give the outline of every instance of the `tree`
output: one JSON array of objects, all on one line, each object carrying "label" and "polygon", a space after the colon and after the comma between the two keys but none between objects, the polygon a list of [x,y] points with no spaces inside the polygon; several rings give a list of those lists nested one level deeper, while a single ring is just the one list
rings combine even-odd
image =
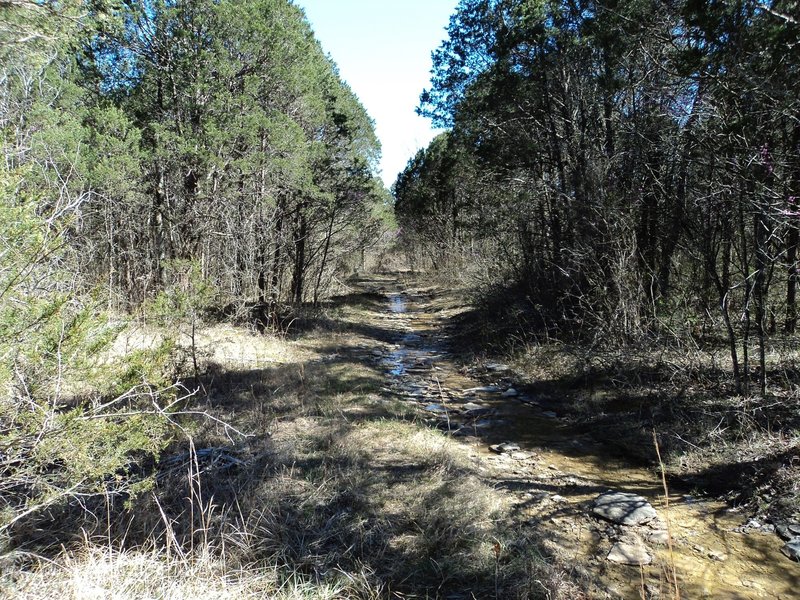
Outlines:
[{"label": "tree", "polygon": [[[500,277],[535,301],[539,322],[550,332],[632,341],[658,335],[687,321],[706,321],[705,312],[716,310],[730,347],[735,385],[747,393],[753,341],[758,355],[759,392],[766,393],[765,341],[782,309],[786,332],[796,328],[797,191],[797,63],[784,50],[797,45],[797,23],[787,18],[797,6],[795,2],[678,3],[552,2],[541,0],[463,0],[451,20],[448,39],[433,55],[432,88],[423,92],[419,111],[452,128],[445,148],[439,139],[409,165],[394,187],[404,234],[432,250],[450,217],[442,199],[455,185],[468,195],[462,236],[479,246],[485,261],[497,260]],[[466,186],[450,176],[452,160],[472,166],[480,183]],[[774,291],[779,283],[786,289],[782,299]],[[675,313],[691,304],[695,314]]]}]

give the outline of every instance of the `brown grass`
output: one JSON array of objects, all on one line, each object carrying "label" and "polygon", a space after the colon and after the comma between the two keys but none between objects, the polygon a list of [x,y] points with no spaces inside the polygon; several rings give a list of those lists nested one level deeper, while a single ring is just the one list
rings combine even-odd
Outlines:
[{"label": "brown grass", "polygon": [[[468,448],[425,426],[413,407],[381,392],[386,376],[363,356],[385,340],[368,328],[375,306],[363,304],[329,310],[323,328],[307,327],[300,336],[275,338],[225,326],[202,332],[200,347],[204,351],[207,397],[197,399],[191,408],[214,419],[196,417],[183,423],[189,438],[179,439],[155,468],[156,488],[137,498],[92,498],[30,526],[50,528],[46,544],[41,537],[9,540],[18,560],[15,567],[4,570],[2,585],[9,596],[32,598],[364,598],[579,598],[579,588],[545,559],[537,541],[514,529],[506,497],[481,481]],[[244,438],[223,422],[248,435]]]}]

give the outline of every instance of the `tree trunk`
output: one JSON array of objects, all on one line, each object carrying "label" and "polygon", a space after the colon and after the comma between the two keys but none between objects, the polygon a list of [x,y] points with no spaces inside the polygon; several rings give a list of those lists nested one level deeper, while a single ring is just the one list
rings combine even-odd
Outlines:
[{"label": "tree trunk", "polygon": [[303,205],[298,209],[297,220],[297,228],[294,242],[295,250],[295,256],[292,280],[292,299],[295,304],[301,304],[303,299],[303,291],[305,271],[305,258],[307,231],[307,220]]}]

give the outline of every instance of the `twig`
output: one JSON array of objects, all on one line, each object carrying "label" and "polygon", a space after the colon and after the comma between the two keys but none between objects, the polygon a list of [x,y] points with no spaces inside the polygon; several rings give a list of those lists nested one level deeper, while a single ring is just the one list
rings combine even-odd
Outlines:
[{"label": "twig", "polygon": [[670,561],[669,565],[671,572],[672,583],[674,587],[675,600],[680,600],[680,589],[679,589],[674,555],[671,525],[669,515],[669,495],[666,477],[665,467],[661,457],[656,431],[654,428],[653,433],[653,439],[660,469],[665,502],[665,518],[667,526],[667,538]]}]

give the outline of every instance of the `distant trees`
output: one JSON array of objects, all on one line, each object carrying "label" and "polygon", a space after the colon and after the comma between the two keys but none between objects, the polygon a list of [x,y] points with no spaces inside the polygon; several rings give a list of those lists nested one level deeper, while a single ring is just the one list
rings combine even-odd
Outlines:
[{"label": "distant trees", "polygon": [[[504,268],[500,274],[535,298],[545,325],[550,330],[633,340],[687,320],[702,328],[712,314],[727,334],[736,384],[745,391],[749,383],[751,341],[755,340],[760,388],[765,389],[764,337],[779,329],[793,333],[797,326],[798,162],[800,158],[800,81],[798,7],[797,1],[704,3],[556,2],[541,0],[462,0],[449,26],[449,38],[434,54],[432,88],[422,94],[420,111],[453,130],[412,161],[394,186],[399,217],[405,232],[430,249],[443,243],[417,223],[424,211],[436,214],[442,232],[458,229],[461,237],[444,242],[474,263],[493,259]],[[459,199],[457,212],[441,202],[441,194]]]}]

